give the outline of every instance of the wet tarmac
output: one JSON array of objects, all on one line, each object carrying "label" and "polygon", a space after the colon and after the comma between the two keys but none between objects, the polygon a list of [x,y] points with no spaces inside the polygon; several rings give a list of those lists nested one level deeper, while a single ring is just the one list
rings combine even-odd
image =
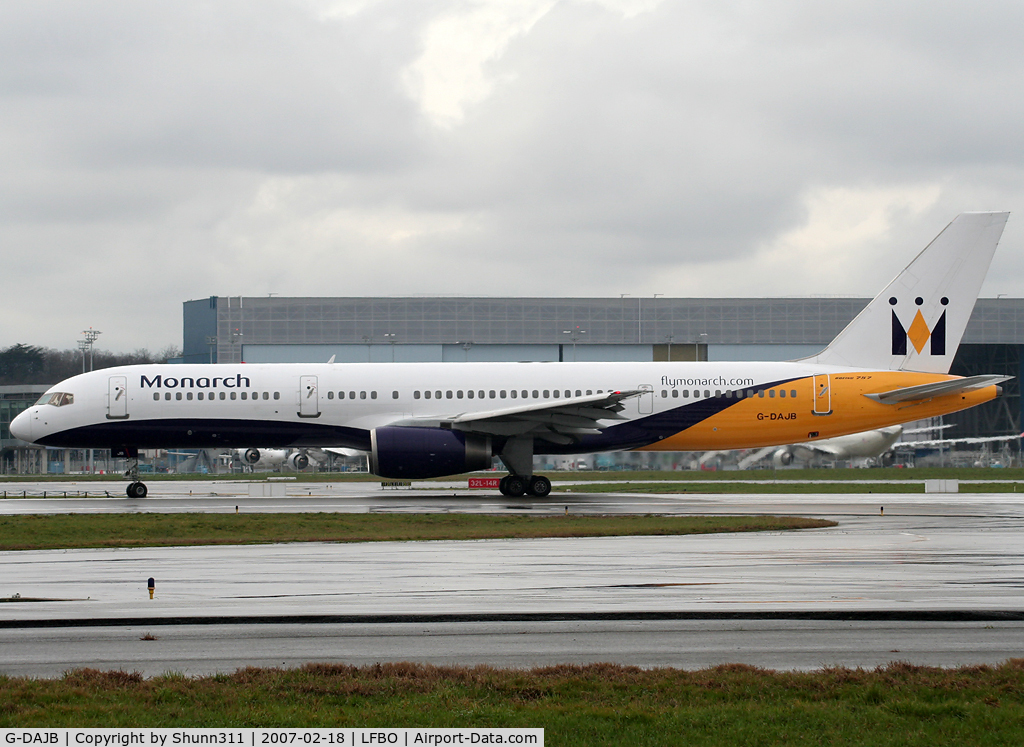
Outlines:
[{"label": "wet tarmac", "polygon": [[[0,603],[0,672],[51,676],[74,666],[196,673],[227,671],[249,664],[293,665],[310,659],[367,663],[390,660],[529,666],[567,662],[608,661],[645,666],[702,666],[735,661],[786,669],[830,665],[873,666],[895,660],[941,665],[996,663],[1024,653],[1024,503],[1011,494],[679,495],[556,494],[546,499],[511,499],[449,487],[387,491],[374,484],[290,486],[285,498],[249,498],[246,483],[195,483],[151,484],[151,498],[87,497],[1,500],[0,513],[115,511],[205,512],[380,511],[589,513],[748,514],[800,515],[836,519],[838,528],[734,535],[342,544],[325,543],[219,547],[0,552],[0,597],[43,600]],[[145,581],[156,578],[156,597],[150,601]],[[159,640],[140,641],[147,631]]]}]

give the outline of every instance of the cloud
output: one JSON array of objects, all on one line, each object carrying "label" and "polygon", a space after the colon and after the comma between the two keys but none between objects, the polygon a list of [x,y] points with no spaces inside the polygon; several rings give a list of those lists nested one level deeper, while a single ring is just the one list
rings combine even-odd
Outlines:
[{"label": "cloud", "polygon": [[[181,301],[213,294],[350,295],[434,294],[545,295],[871,295],[961,210],[1017,209],[1024,198],[1024,104],[1014,92],[1024,87],[1024,53],[1016,39],[1024,9],[1013,3],[838,2],[667,3],[654,0],[426,0],[270,0],[160,3],[11,0],[0,8],[0,234],[9,288],[0,347],[19,342],[71,347],[79,329],[96,326],[111,349],[158,348],[180,340]],[[985,292],[1020,295],[1024,276],[1017,217],[1012,217]]]}]

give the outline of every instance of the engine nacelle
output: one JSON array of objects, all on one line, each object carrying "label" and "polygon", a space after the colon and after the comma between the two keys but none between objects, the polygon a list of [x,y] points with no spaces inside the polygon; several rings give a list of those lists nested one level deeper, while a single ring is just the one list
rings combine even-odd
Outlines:
[{"label": "engine nacelle", "polygon": [[772,454],[772,459],[776,466],[788,466],[792,464],[794,460],[794,453],[789,449],[785,448],[781,448]]},{"label": "engine nacelle", "polygon": [[309,459],[308,455],[302,452],[296,452],[289,455],[286,461],[288,468],[294,471],[300,471],[309,466]]},{"label": "engine nacelle", "polygon": [[370,471],[377,475],[389,478],[418,479],[451,475],[490,468],[492,463],[491,437],[440,428],[390,426],[371,430],[371,440]]},{"label": "engine nacelle", "polygon": [[248,464],[253,465],[259,462],[261,455],[259,450],[255,448],[247,448],[242,454],[242,461]]}]

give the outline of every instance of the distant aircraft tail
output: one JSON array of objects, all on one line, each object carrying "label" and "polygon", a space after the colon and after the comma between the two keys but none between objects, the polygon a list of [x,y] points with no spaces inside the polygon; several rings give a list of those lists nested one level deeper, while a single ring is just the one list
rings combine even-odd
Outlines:
[{"label": "distant aircraft tail", "polygon": [[1009,214],[1005,212],[959,214],[820,354],[805,360],[820,363],[883,370],[902,370],[935,373],[948,373]]}]

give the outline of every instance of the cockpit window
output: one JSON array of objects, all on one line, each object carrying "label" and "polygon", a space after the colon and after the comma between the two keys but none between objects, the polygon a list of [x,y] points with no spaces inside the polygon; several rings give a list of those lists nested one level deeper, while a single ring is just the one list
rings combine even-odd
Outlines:
[{"label": "cockpit window", "polygon": [[54,392],[45,394],[37,401],[36,405],[52,405],[58,407],[73,404],[74,400],[73,394],[69,393]]}]

